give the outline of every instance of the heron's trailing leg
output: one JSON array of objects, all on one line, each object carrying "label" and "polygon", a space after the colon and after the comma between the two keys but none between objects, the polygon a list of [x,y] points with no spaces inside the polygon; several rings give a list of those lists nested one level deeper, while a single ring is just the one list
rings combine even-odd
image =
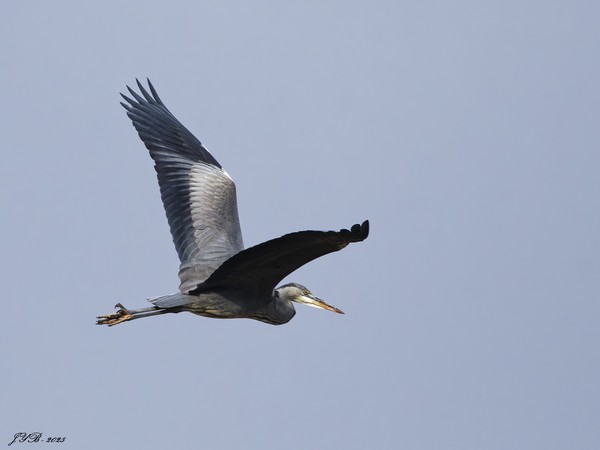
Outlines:
[{"label": "heron's trailing leg", "polygon": [[133,310],[129,310],[119,303],[114,307],[120,309],[115,313],[106,315],[98,316],[97,325],[104,325],[113,326],[123,322],[133,320],[139,318],[173,312],[168,309],[160,308],[155,306]]}]

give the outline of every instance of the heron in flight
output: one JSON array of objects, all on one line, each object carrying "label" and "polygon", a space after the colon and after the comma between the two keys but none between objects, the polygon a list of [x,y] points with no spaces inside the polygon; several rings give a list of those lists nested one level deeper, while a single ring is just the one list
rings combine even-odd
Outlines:
[{"label": "heron in flight", "polygon": [[128,309],[119,303],[115,313],[97,317],[97,324],[112,326],[123,322],[145,317],[187,311],[197,315],[215,318],[249,318],[276,325],[287,323],[295,314],[294,302],[304,304],[342,314],[342,311],[315,296],[305,287],[295,282],[276,287],[286,276],[305,264],[326,254],[340,250],[350,243],[366,240],[369,232],[369,221],[338,231],[302,231],[288,234],[252,247],[244,249],[238,215],[235,184],[228,174],[196,137],[181,124],[162,102],[152,84],[148,81],[149,93],[137,79],[140,95],[127,85],[131,97],[121,94],[126,103],[121,103],[154,161],[163,202],[174,243],[181,263],[179,271],[180,284],[178,293],[148,299],[153,306],[139,309]]}]

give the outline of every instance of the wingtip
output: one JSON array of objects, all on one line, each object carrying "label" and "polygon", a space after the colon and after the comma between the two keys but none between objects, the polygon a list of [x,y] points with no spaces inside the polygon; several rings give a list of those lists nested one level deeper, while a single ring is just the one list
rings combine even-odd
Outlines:
[{"label": "wingtip", "polygon": [[135,80],[138,88],[142,94],[143,95],[145,91],[144,87],[137,77]]},{"label": "wingtip", "polygon": [[137,93],[128,85],[126,85],[126,87],[128,91],[130,94],[131,95],[135,98],[137,95]]},{"label": "wingtip", "polygon": [[157,103],[163,106],[165,106],[164,104],[158,95],[157,92],[149,78],[147,78],[147,82],[152,95]]},{"label": "wingtip", "polygon": [[138,88],[142,95],[141,96],[133,89],[128,85],[125,86],[130,94],[135,100],[130,99],[121,94],[130,104],[139,103],[143,104],[144,100],[149,103],[155,103],[160,105],[166,108],[164,104],[158,95],[156,90],[152,83],[148,77],[146,79],[150,92],[146,89],[140,80],[136,76],[135,82]]},{"label": "wingtip", "polygon": [[[131,104],[135,103],[131,98],[122,93],[120,93],[120,95],[127,103]],[[130,88],[127,85],[128,89]]]},{"label": "wingtip", "polygon": [[131,108],[130,105],[127,104],[123,102],[120,102],[120,103],[124,109],[125,108],[128,112],[131,112]]},{"label": "wingtip", "polygon": [[368,237],[369,233],[369,220],[365,220],[360,226],[360,231],[362,236],[363,235],[365,239]]},{"label": "wingtip", "polygon": [[[350,232],[354,237],[357,241],[361,241],[367,238],[369,234],[369,222],[370,221],[366,220],[361,224],[356,224],[351,227]],[[348,231],[347,229],[346,232]]]}]

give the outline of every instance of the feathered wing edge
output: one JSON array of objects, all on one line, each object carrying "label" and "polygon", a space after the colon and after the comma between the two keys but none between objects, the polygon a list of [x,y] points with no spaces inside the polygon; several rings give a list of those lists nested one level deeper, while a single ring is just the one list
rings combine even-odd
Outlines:
[{"label": "feathered wing edge", "polygon": [[233,255],[243,249],[243,243],[237,208],[235,185],[216,160],[193,134],[182,125],[163,103],[149,79],[150,93],[136,80],[141,96],[128,86],[128,90],[133,98],[120,94],[127,103],[121,103],[154,161],[164,206],[175,246],[181,262],[180,273],[181,284],[180,289],[184,293],[206,279],[216,268]]}]

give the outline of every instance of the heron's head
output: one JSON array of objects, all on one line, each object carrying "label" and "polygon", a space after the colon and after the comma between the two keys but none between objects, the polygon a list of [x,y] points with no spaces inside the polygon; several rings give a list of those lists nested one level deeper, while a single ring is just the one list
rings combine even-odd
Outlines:
[{"label": "heron's head", "polygon": [[328,304],[324,301],[313,295],[306,287],[296,283],[290,283],[277,288],[276,291],[277,295],[282,299],[292,301],[314,307],[342,314],[345,314],[341,310]]}]

